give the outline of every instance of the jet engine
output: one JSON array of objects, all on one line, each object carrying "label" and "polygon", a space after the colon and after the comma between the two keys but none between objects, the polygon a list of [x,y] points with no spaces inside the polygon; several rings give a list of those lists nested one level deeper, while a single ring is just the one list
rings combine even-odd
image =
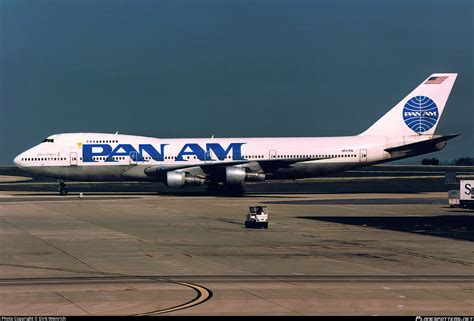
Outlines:
[{"label": "jet engine", "polygon": [[167,186],[174,187],[181,187],[187,185],[202,185],[205,183],[205,179],[201,177],[195,176],[193,176],[188,173],[187,173],[180,171],[170,171],[168,172],[167,173],[166,180],[165,182]]},{"label": "jet engine", "polygon": [[259,182],[265,180],[265,173],[257,171],[253,171],[248,168],[242,167],[230,166],[232,167],[226,167],[226,183],[230,185],[237,185],[237,184],[241,185],[245,182]]}]

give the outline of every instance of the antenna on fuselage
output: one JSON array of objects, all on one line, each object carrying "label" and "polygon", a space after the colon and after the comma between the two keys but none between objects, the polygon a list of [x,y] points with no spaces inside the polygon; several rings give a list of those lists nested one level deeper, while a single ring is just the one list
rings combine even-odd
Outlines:
[{"label": "antenna on fuselage", "polygon": [[119,132],[120,131],[116,131],[115,134],[117,135]]}]

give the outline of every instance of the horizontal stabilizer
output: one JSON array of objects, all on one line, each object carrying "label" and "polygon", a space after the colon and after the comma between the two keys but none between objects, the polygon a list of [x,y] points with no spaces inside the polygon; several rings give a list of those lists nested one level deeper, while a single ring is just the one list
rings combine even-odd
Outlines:
[{"label": "horizontal stabilizer", "polygon": [[454,134],[452,135],[440,136],[436,136],[430,139],[422,141],[385,149],[385,151],[393,155],[398,154],[425,153],[430,151],[434,151],[442,149],[447,141],[456,137],[461,134]]}]

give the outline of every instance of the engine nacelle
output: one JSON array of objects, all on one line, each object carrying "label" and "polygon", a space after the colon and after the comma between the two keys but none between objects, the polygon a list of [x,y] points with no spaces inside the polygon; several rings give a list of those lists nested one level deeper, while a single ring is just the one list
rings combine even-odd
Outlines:
[{"label": "engine nacelle", "polygon": [[166,180],[165,182],[167,186],[174,187],[182,187],[186,185],[202,185],[205,183],[205,179],[200,177],[194,176],[192,176],[184,172],[178,171],[168,171],[167,174]]},{"label": "engine nacelle", "polygon": [[229,167],[226,167],[226,183],[230,185],[235,185],[237,184],[241,185],[245,182],[259,182],[265,180],[265,173],[261,172],[251,171],[250,169],[243,167],[238,167],[233,166]]}]

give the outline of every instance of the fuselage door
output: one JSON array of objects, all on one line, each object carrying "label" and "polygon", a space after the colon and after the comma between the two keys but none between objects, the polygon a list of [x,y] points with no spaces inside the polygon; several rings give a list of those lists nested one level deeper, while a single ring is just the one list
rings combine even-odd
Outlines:
[{"label": "fuselage door", "polygon": [[367,162],[367,150],[365,149],[361,149],[360,152],[360,162]]},{"label": "fuselage door", "polygon": [[275,159],[277,156],[277,151],[275,150],[269,150],[269,159]]},{"label": "fuselage door", "polygon": [[77,154],[76,152],[71,152],[70,155],[70,165],[72,166],[76,166],[78,165]]},{"label": "fuselage door", "polygon": [[211,149],[208,149],[205,153],[205,163],[212,163],[215,159],[216,161],[216,159],[215,155]]},{"label": "fuselage door", "polygon": [[131,151],[129,155],[130,157],[130,165],[136,165],[138,161],[138,153],[136,151],[132,151],[132,153]]}]

